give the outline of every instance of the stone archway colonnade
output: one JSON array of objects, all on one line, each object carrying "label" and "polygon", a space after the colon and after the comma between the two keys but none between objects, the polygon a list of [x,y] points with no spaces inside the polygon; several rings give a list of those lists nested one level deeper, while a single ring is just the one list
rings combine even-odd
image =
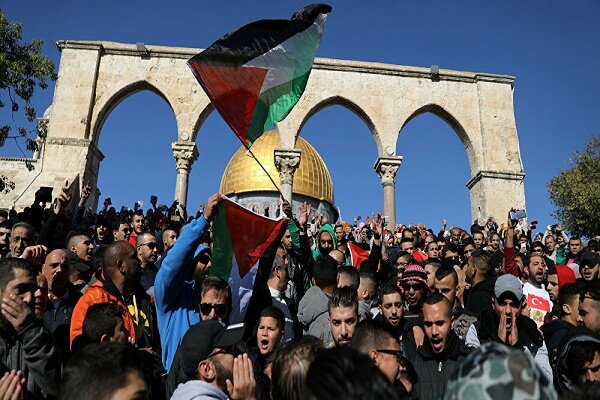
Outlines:
[{"label": "stone archway colonnade", "polygon": [[[371,131],[378,153],[374,167],[382,182],[384,214],[388,216],[392,227],[395,222],[395,175],[404,158],[396,153],[396,143],[401,130],[411,119],[425,112],[431,112],[444,120],[453,128],[465,147],[472,177],[467,184],[470,194],[472,219],[486,215],[503,216],[510,207],[525,208],[524,174],[520,156],[513,104],[513,77],[501,75],[331,59],[317,58],[303,97],[287,118],[277,124],[281,145],[274,155],[284,196],[291,197],[294,172],[301,161],[301,152],[294,147],[296,138],[309,118],[323,108],[333,105],[342,105],[357,114]],[[196,135],[204,121],[214,108],[186,64],[187,59],[201,51],[197,49],[92,41],[58,41],[57,45],[62,53],[49,121],[47,138],[40,156],[44,158],[26,190],[16,189],[13,203],[31,204],[35,190],[40,186],[57,186],[66,179],[92,182],[93,190],[91,200],[96,207],[100,195],[96,183],[102,155],[97,146],[100,132],[108,115],[125,98],[141,90],[151,90],[163,98],[173,110],[177,124],[177,141],[172,144],[177,174],[174,198],[186,204],[188,175],[199,154],[195,144]],[[445,173],[453,173],[450,165]]]}]

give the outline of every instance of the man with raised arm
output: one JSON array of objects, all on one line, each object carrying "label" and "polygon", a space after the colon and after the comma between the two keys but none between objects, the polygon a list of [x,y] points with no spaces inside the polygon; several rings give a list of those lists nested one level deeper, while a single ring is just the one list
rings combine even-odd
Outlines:
[{"label": "man with raised arm", "polygon": [[208,199],[203,215],[186,225],[181,235],[167,254],[156,276],[154,287],[155,304],[161,341],[163,365],[168,372],[178,346],[189,327],[200,322],[199,306],[200,302],[200,288],[194,280],[196,266],[193,262],[196,256],[206,248],[201,244],[204,235],[215,215],[216,208],[221,200],[220,194],[214,194]]}]

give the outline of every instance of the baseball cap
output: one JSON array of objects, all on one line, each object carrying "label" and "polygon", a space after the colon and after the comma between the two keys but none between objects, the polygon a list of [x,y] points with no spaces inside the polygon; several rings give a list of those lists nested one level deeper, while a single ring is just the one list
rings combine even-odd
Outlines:
[{"label": "baseball cap", "polygon": [[598,264],[600,264],[600,255],[594,252],[587,251],[582,254],[582,255],[579,261],[579,268],[581,269],[587,266],[591,268],[593,268]]},{"label": "baseball cap", "polygon": [[231,347],[241,341],[244,331],[244,324],[238,324],[226,327],[216,320],[204,320],[190,327],[186,334],[185,334],[173,360],[171,367],[170,373],[177,381],[174,388],[179,384],[196,377],[198,364],[203,360],[208,358],[214,349]]},{"label": "baseball cap", "polygon": [[521,281],[513,275],[509,274],[504,274],[497,278],[495,283],[494,292],[495,296],[497,299],[507,292],[511,294],[520,302],[523,297],[523,290]]}]

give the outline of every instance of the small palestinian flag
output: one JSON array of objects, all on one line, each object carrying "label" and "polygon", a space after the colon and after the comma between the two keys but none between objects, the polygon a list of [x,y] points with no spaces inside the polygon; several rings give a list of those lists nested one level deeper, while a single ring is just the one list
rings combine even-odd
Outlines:
[{"label": "small palestinian flag", "polygon": [[290,20],[258,20],[224,36],[209,47],[189,60],[188,65],[220,114],[247,148],[269,127],[285,118],[299,100],[306,86],[323,30],[326,14],[332,10],[329,5],[313,4],[302,9],[295,13]]},{"label": "small palestinian flag", "polygon": [[348,242],[348,247],[350,251],[350,257],[352,265],[357,269],[360,269],[361,264],[368,259],[370,253],[366,250],[361,248],[352,241]]},{"label": "small palestinian flag", "polygon": [[260,312],[263,307],[252,307],[254,291],[263,294],[261,301],[265,300],[270,303],[271,299],[267,289],[267,281],[275,255],[276,250],[287,227],[289,221],[284,218],[274,220],[255,213],[237,204],[224,196],[213,223],[213,244],[210,275],[219,277],[228,281],[232,292],[232,311],[230,315],[229,324],[245,322],[246,311],[250,308],[255,308],[255,312]]}]

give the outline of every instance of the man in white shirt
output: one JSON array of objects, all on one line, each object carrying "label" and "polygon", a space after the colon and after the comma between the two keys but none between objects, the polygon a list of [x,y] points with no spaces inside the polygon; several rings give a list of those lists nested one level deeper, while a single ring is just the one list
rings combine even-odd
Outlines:
[{"label": "man in white shirt", "polygon": [[526,299],[526,307],[524,311],[536,324],[539,328],[544,322],[544,316],[552,310],[553,305],[548,292],[546,291],[543,283],[547,274],[547,267],[543,255],[535,254],[530,257],[528,265],[525,266],[525,272],[527,275],[527,281],[523,286],[523,293]]}]

